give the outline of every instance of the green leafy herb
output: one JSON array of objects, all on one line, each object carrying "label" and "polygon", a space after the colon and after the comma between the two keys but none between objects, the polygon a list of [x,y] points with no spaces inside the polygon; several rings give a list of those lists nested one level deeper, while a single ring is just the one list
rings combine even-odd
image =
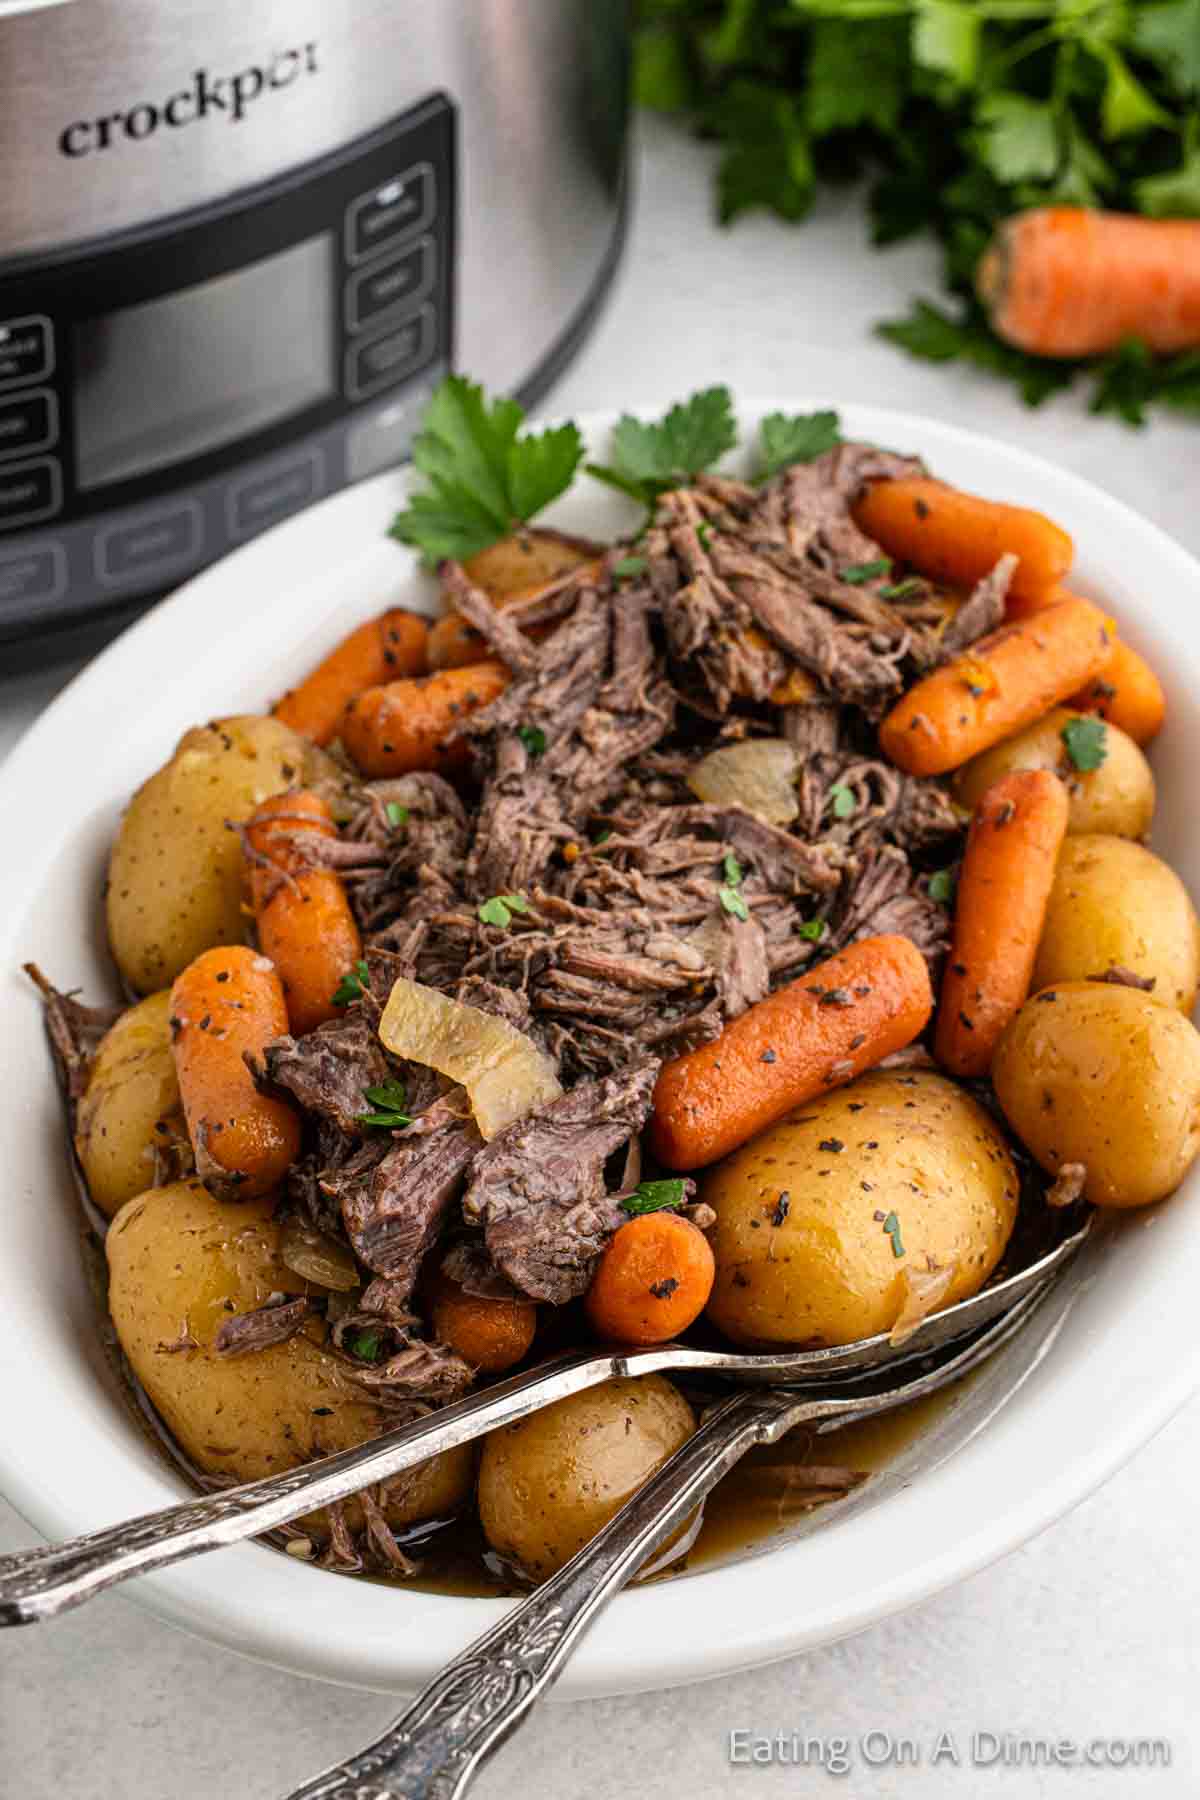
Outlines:
[{"label": "green leafy herb", "polygon": [[1103,720],[1091,715],[1070,720],[1062,729],[1060,734],[1074,767],[1082,773],[1097,770],[1105,761],[1108,753],[1107,728]]},{"label": "green leafy herb", "polygon": [[797,928],[797,935],[806,940],[814,942],[820,942],[826,934],[827,928],[826,922],[822,919],[818,918],[801,922]]},{"label": "green leafy herb", "polygon": [[883,586],[878,591],[880,598],[890,601],[906,599],[920,593],[925,585],[923,578],[912,575],[898,583]]},{"label": "green leafy herb", "polygon": [[737,427],[729,388],[718,386],[693,394],[687,401],[673,406],[660,421],[649,424],[623,414],[613,432],[610,465],[588,464],[588,473],[651,507],[661,493],[688,482],[719,460],[737,441]]},{"label": "green leafy herb", "polygon": [[634,1215],[643,1214],[678,1206],[685,1202],[690,1184],[682,1177],[642,1181],[634,1192],[622,1198],[619,1203],[623,1210]]},{"label": "green leafy herb", "polygon": [[367,1087],[364,1091],[364,1099],[375,1109],[358,1116],[358,1123],[371,1127],[386,1129],[399,1129],[411,1123],[411,1116],[406,1112],[407,1102],[406,1089],[403,1082],[391,1078],[383,1083]]},{"label": "green leafy herb", "polygon": [[744,872],[738,858],[731,852],[727,852],[723,860],[723,869],[726,881],[731,886],[739,886],[743,879]]},{"label": "green leafy herb", "polygon": [[727,852],[723,859],[723,870],[726,880],[718,889],[718,897],[723,908],[726,912],[743,921],[749,919],[749,911],[740,890],[744,872],[738,858],[731,852]]},{"label": "green leafy herb", "polygon": [[883,1221],[883,1231],[891,1237],[893,1254],[895,1258],[899,1259],[906,1253],[901,1238],[901,1225],[897,1214],[893,1211],[887,1214]]},{"label": "green leafy herb", "polygon": [[928,890],[930,898],[941,905],[950,906],[954,900],[957,884],[957,877],[954,869],[949,867],[934,872],[930,877]]},{"label": "green leafy herb", "polygon": [[390,535],[419,549],[431,567],[446,558],[465,559],[494,543],[531,518],[569,487],[583,457],[583,441],[574,423],[519,436],[524,410],[511,398],[497,398],[489,404],[482,388],[459,375],[446,376],[432,395],[413,446],[412,464],[426,485],[411,495],[407,508],[396,516]]},{"label": "green leafy herb", "polygon": [[408,822],[409,809],[399,803],[393,801],[386,803],[385,812],[388,822],[393,829],[398,829]]},{"label": "green leafy herb", "polygon": [[529,904],[526,898],[519,894],[509,894],[501,896],[494,896],[481,903],[477,909],[477,915],[481,922],[504,929],[510,925],[514,914],[526,914],[529,910]]},{"label": "green leafy herb", "polygon": [[863,585],[872,580],[890,573],[892,565],[890,559],[885,557],[860,564],[846,566],[838,571],[838,576],[841,581],[852,586]]},{"label": "green leafy herb", "polygon": [[636,577],[646,572],[648,565],[648,559],[639,555],[633,555],[622,558],[612,565],[612,575],[619,580]]},{"label": "green leafy herb", "polygon": [[843,820],[853,815],[857,808],[857,801],[851,789],[843,784],[832,785],[829,791],[829,799],[834,817]]},{"label": "green leafy herb", "polygon": [[696,528],[696,536],[702,547],[708,550],[714,529],[712,523],[707,520],[703,520]]},{"label": "green leafy herb", "polygon": [[806,415],[771,414],[764,418],[761,426],[762,480],[770,479],[788,466],[813,460],[841,442],[840,421],[836,411],[825,410]]},{"label": "green leafy herb", "polygon": [[[952,311],[922,301],[882,333],[893,345],[930,361],[957,362],[1015,384],[1031,406],[1082,378],[1095,393],[1094,408],[1136,425],[1154,404],[1200,415],[1200,377],[1173,358],[1102,357],[1062,362],[1028,356],[997,339],[973,290],[976,266],[999,221],[1025,208],[1048,205],[1098,206],[1155,217],[1200,217],[1200,0],[640,0],[635,85],[641,103],[682,116],[717,147],[716,207],[723,222],[760,207],[796,223],[808,217],[821,184],[862,184],[875,243],[883,246],[929,230],[941,244],[944,286],[957,298]],[[787,464],[766,453],[767,474]]]},{"label": "green leafy herb", "polygon": [[369,971],[366,961],[360,959],[341,979],[331,998],[333,1004],[343,1008],[361,997],[369,990]]},{"label": "green leafy herb", "polygon": [[383,1351],[383,1340],[381,1331],[377,1328],[367,1328],[346,1334],[344,1341],[347,1348],[361,1360],[374,1363],[379,1361]]},{"label": "green leafy herb", "polygon": [[547,746],[547,740],[545,732],[540,727],[523,724],[517,727],[516,734],[522,742],[531,757],[537,757],[543,754]]}]

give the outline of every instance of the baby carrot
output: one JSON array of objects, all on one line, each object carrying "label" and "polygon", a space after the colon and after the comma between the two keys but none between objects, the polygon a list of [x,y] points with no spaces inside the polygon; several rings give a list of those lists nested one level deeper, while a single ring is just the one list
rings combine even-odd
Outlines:
[{"label": "baby carrot", "polygon": [[528,1301],[470,1294],[439,1270],[433,1285],[431,1311],[433,1335],[474,1367],[493,1374],[512,1367],[526,1355],[534,1339],[537,1319],[536,1305]]},{"label": "baby carrot", "polygon": [[341,733],[346,750],[362,772],[374,778],[427,770],[450,772],[465,766],[468,747],[459,734],[465,717],[494,700],[508,684],[509,672],[500,661],[490,660],[372,688],[349,702],[342,719]]},{"label": "baby carrot", "polygon": [[1106,616],[1088,601],[1070,595],[1023,620],[1007,624],[919,682],[905,694],[879,726],[879,743],[892,762],[911,775],[931,776],[953,770],[980,752],[1033,722],[1097,675],[1111,653],[1112,638]]},{"label": "baby carrot", "polygon": [[987,1075],[998,1039],[1027,997],[1060,848],[1067,831],[1070,803],[1065,785],[1048,769],[1014,771],[994,783],[979,802],[972,817],[957,892],[952,951],[945,970],[936,1025],[935,1054],[952,1074],[967,1078]]},{"label": "baby carrot", "polygon": [[182,1103],[200,1177],[212,1192],[222,1198],[258,1198],[279,1183],[299,1153],[301,1132],[299,1115],[288,1102],[259,1093],[244,1060],[246,1053],[257,1055],[273,1039],[287,1032],[288,1020],[282,985],[269,959],[249,948],[239,946],[206,950],[180,973],[172,986],[170,1028]]},{"label": "baby carrot", "polygon": [[705,1236],[695,1225],[673,1213],[662,1211],[633,1218],[618,1229],[601,1257],[586,1296],[585,1307],[591,1325],[600,1337],[627,1344],[647,1345],[665,1342],[681,1334],[700,1314],[707,1303],[715,1277],[715,1256]]},{"label": "baby carrot", "polygon": [[968,590],[991,571],[1002,555],[1010,553],[1019,558],[1009,590],[1013,598],[1037,600],[1060,583],[1072,564],[1074,549],[1072,538],[1042,513],[973,495],[929,478],[914,477],[873,482],[853,507],[854,517],[862,529],[889,555],[939,583]]},{"label": "baby carrot", "polygon": [[427,623],[422,617],[397,607],[360,626],[341,642],[298,687],[283,695],[273,710],[276,717],[323,746],[335,736],[346,702],[365,690],[398,677],[421,674],[426,670]]},{"label": "baby carrot", "polygon": [[1052,207],[1028,210],[1002,222],[981,260],[975,277],[978,292],[998,336],[1028,352],[1045,357],[1087,356],[1116,349],[1126,338],[1137,337],[1153,352],[1168,353],[1200,346],[1200,219],[1157,219],[1078,208]]},{"label": "baby carrot", "polygon": [[1164,721],[1166,701],[1161,682],[1147,662],[1121,638],[1113,640],[1110,658],[1091,680],[1066,701],[1068,705],[1083,711],[1095,712],[1122,730],[1139,745],[1145,745],[1158,733]]},{"label": "baby carrot", "polygon": [[362,956],[361,938],[340,876],[331,869],[313,866],[313,857],[305,853],[317,837],[335,839],[338,835],[328,806],[315,792],[295,791],[270,798],[258,807],[245,829],[244,842],[251,898],[260,948],[274,963],[284,989],[290,1032],[299,1036],[339,1013],[332,997],[344,975]]},{"label": "baby carrot", "polygon": [[909,939],[888,935],[860,940],[743,1012],[712,1042],[663,1066],[656,1087],[648,1139],[654,1155],[670,1169],[689,1170],[714,1162],[808,1100],[850,1080],[920,1035],[932,1012],[932,994],[926,961]]}]

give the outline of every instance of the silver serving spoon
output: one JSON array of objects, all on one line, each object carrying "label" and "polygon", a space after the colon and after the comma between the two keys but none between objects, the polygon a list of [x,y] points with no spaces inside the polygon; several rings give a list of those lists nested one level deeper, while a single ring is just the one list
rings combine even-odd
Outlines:
[{"label": "silver serving spoon", "polygon": [[924,1367],[897,1377],[894,1369],[858,1376],[835,1395],[812,1388],[743,1391],[714,1407],[695,1434],[574,1558],[441,1670],[379,1739],[287,1796],[289,1800],[457,1800],[486,1760],[518,1726],[559,1675],[576,1644],[596,1617],[751,1447],[775,1442],[802,1423],[820,1433],[891,1410],[932,1394],[976,1368],[1018,1332],[1054,1280],[1051,1274],[962,1346],[939,1350]]},{"label": "silver serving spoon", "polygon": [[840,1348],[751,1354],[672,1343],[636,1350],[586,1348],[568,1352],[367,1442],[280,1474],[191,1500],[71,1540],[0,1557],[0,1627],[28,1624],[56,1616],[126,1579],[270,1531],[296,1517],[344,1499],[365,1486],[384,1481],[441,1452],[455,1448],[557,1401],[610,1379],[659,1372],[691,1373],[760,1387],[821,1382],[836,1405],[856,1371],[884,1371],[939,1350],[996,1319],[1008,1316],[1072,1258],[1091,1230],[1090,1214],[1053,1249],[975,1296],[931,1316],[900,1346],[881,1334]]}]

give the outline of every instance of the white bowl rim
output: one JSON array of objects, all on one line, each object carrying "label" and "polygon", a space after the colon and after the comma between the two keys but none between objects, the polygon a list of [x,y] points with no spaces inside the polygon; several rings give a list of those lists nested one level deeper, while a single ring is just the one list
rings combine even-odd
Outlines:
[{"label": "white bowl rim", "polygon": [[[1032,1483],[1013,1480],[1024,1442],[1009,1406],[972,1443],[875,1512],[758,1557],[623,1595],[578,1648],[557,1693],[577,1697],[676,1685],[771,1661],[853,1633],[975,1572],[1037,1533],[1092,1492],[1145,1443],[1200,1386],[1200,1341],[1173,1318],[1156,1289],[1130,1299],[1128,1330],[1158,1333],[1152,1370],[1123,1355],[1109,1320],[1095,1347],[1109,1405],[1097,1411],[1079,1355],[1044,1382],[1025,1425],[1044,1450],[1061,1443],[1064,1455]],[[140,1579],[124,1592],[157,1616],[236,1651],[303,1674],[389,1692],[408,1691],[502,1615],[507,1603],[395,1592],[369,1583],[339,1582],[251,1543]],[[47,767],[62,766],[81,728],[111,712],[111,691],[170,663],[238,591],[269,592],[280,565],[317,552],[327,526],[332,560],[347,530],[402,493],[404,476],[393,472],[338,495],[248,544],[189,583],[132,628],[74,679],[29,730],[0,771],[0,807],[9,822],[8,841],[39,847],[0,870],[0,932],[6,975],[21,958],[20,929],[52,856],[38,841],[38,807]],[[1076,528],[1082,557],[1106,585],[1122,554],[1139,565],[1142,589],[1184,595],[1200,591],[1200,565],[1166,534],[1091,483],[1019,448],[918,415],[856,404],[839,409],[854,436],[918,451],[953,480],[958,459],[988,473],[965,484],[1037,505]],[[13,1322],[19,1275],[0,1261],[0,1361],[21,1393],[19,1416],[0,1440],[0,1488],[30,1523],[52,1540],[167,1503],[181,1492],[168,1471],[148,1478],[84,1418],[73,1441],[34,1443],[34,1423],[53,1415],[55,1391],[25,1356]],[[744,437],[766,412],[837,404],[789,396],[784,400],[738,399]],[[1139,641],[1163,627],[1131,589],[1122,604]],[[73,1444],[91,1455],[92,1484],[66,1480]],[[1164,1239],[1191,1241],[1175,1213],[1153,1213]],[[616,410],[577,418],[593,442],[611,427]],[[14,1054],[16,1032],[0,1044]]]}]

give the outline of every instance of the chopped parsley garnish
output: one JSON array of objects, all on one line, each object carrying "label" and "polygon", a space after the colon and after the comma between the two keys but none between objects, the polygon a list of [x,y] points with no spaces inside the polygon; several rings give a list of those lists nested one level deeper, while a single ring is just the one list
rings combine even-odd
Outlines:
[{"label": "chopped parsley garnish", "polygon": [[911,576],[895,584],[885,585],[878,590],[879,597],[888,601],[895,601],[912,597],[921,591],[925,585],[923,578],[916,576]]},{"label": "chopped parsley garnish", "polygon": [[501,896],[493,896],[479,905],[477,909],[477,916],[482,923],[505,929],[511,924],[513,914],[523,914],[529,912],[529,903],[522,894],[508,894]]},{"label": "chopped parsley garnish", "polygon": [[387,803],[385,807],[385,812],[389,825],[394,829],[398,829],[406,824],[409,816],[409,809],[397,802],[392,801]]},{"label": "chopped parsley garnish", "polygon": [[583,440],[574,422],[518,437],[525,413],[516,401],[503,396],[489,403],[482,387],[458,375],[449,375],[434,390],[412,449],[413,466],[426,485],[410,495],[408,505],[394,520],[390,535],[419,549],[430,567],[449,557],[463,560],[490,546],[530,519],[570,486],[584,455]]},{"label": "chopped parsley garnish", "polygon": [[839,414],[831,410],[822,410],[806,415],[771,414],[763,419],[760,430],[762,455],[761,479],[769,480],[785,468],[794,464],[812,461],[841,442]]},{"label": "chopped parsley garnish", "polygon": [[633,1193],[625,1196],[619,1202],[622,1209],[632,1215],[640,1215],[681,1205],[685,1201],[690,1185],[683,1177],[642,1181]]},{"label": "chopped parsley garnish", "polygon": [[954,900],[957,884],[956,870],[951,866],[932,873],[930,878],[928,891],[931,899],[945,906],[951,906]]},{"label": "chopped parsley garnish", "polygon": [[826,933],[827,928],[826,921],[819,918],[801,922],[797,928],[797,934],[803,939],[814,942],[820,942]]},{"label": "chopped parsley garnish", "polygon": [[1108,753],[1106,723],[1101,719],[1089,716],[1072,719],[1063,727],[1060,734],[1074,767],[1082,773],[1097,770],[1105,761]]},{"label": "chopped parsley garnish", "polygon": [[857,808],[857,801],[851,789],[841,783],[832,785],[829,791],[829,799],[834,816],[841,821],[853,815]]},{"label": "chopped parsley garnish", "polygon": [[531,757],[537,757],[543,754],[547,746],[547,740],[545,732],[539,726],[521,725],[516,728],[516,733]]},{"label": "chopped parsley garnish", "polygon": [[885,557],[859,564],[850,565],[839,570],[838,577],[843,583],[854,586],[862,585],[881,576],[886,576],[891,572],[892,564],[889,558]]},{"label": "chopped parsley garnish", "polygon": [[364,995],[369,989],[369,970],[365,960],[360,959],[341,979],[331,998],[333,1004],[342,1007],[347,1006]]},{"label": "chopped parsley garnish", "polygon": [[612,566],[612,573],[615,578],[620,579],[636,577],[646,572],[648,566],[648,559],[639,555],[633,555],[622,558]]},{"label": "chopped parsley garnish", "polygon": [[696,536],[702,547],[708,550],[714,529],[710,521],[704,519],[696,528]]},{"label": "chopped parsley garnish", "polygon": [[721,904],[726,912],[743,921],[749,920],[749,912],[740,890],[743,877],[743,869],[736,856],[731,852],[727,852],[723,859],[723,867],[725,882],[718,888],[718,896]]},{"label": "chopped parsley garnish", "polygon": [[649,424],[624,413],[612,435],[611,462],[606,465],[587,464],[588,473],[652,508],[661,493],[691,482],[737,443],[737,428],[730,391],[726,386],[716,386],[693,394],[688,400],[672,407],[661,420]]},{"label": "chopped parsley garnish", "polygon": [[900,1221],[896,1213],[892,1211],[887,1214],[883,1222],[883,1231],[891,1237],[893,1256],[898,1259],[906,1253],[902,1242]]},{"label": "chopped parsley garnish", "polygon": [[378,1362],[382,1354],[383,1342],[381,1331],[375,1328],[367,1328],[346,1335],[344,1342],[353,1355],[364,1361],[371,1362]]},{"label": "chopped parsley garnish", "polygon": [[367,1087],[364,1091],[364,1098],[375,1110],[358,1116],[357,1122],[365,1126],[386,1129],[399,1129],[412,1123],[411,1116],[406,1113],[407,1099],[405,1084],[394,1078],[383,1083]]}]

